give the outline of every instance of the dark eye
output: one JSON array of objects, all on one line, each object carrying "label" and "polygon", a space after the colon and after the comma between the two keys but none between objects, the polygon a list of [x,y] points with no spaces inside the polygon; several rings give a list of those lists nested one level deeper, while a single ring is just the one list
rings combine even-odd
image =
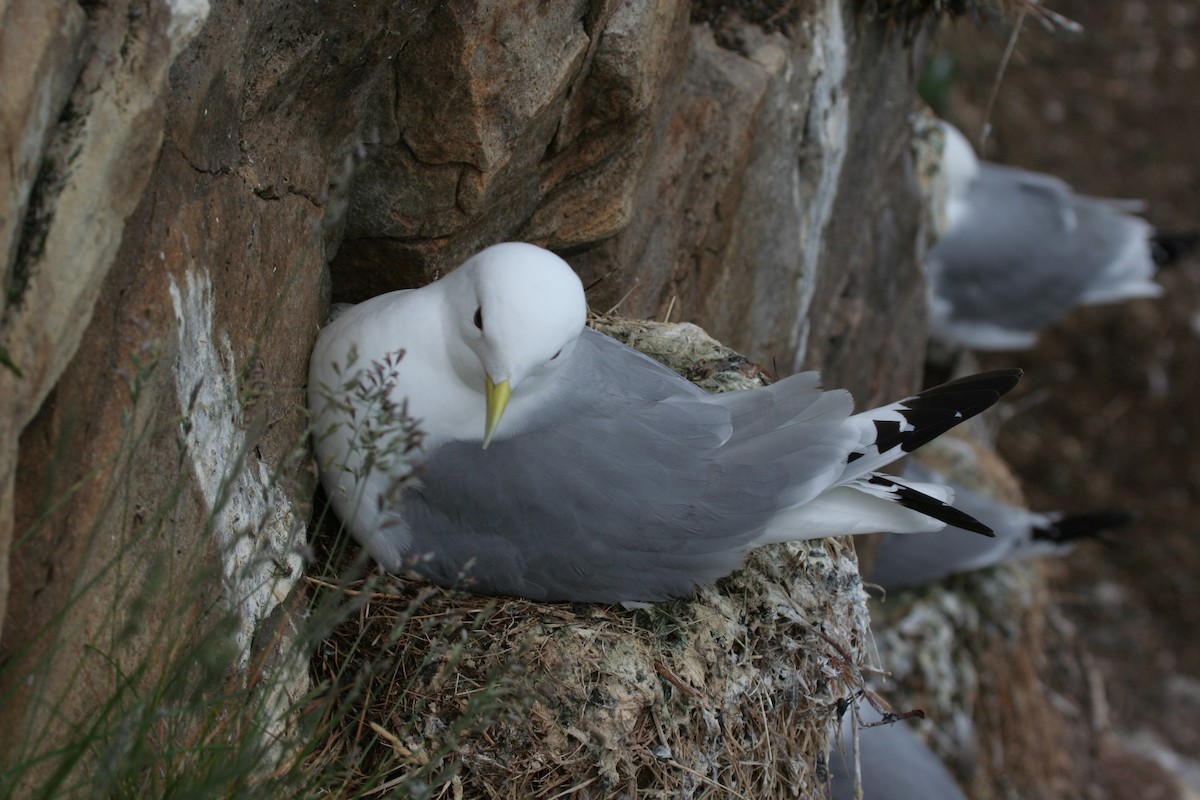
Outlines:
[{"label": "dark eye", "polygon": [[561,349],[555,353],[550,359],[552,361],[558,358],[562,353],[562,349]]},{"label": "dark eye", "polygon": [[473,320],[475,325],[479,330],[483,331],[483,322],[482,311],[481,306],[476,309]]}]

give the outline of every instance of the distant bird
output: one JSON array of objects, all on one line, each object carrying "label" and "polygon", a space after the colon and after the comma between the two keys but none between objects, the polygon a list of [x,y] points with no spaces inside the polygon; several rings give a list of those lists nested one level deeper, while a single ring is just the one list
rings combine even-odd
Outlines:
[{"label": "distant bird", "polygon": [[927,258],[932,333],[937,340],[978,350],[1014,350],[1032,347],[1040,332],[1075,307],[1161,295],[1162,287],[1154,281],[1156,258],[1172,258],[1188,247],[1188,234],[1154,243],[1151,224],[1129,212],[1141,209],[1141,203],[1097,198],[1076,194],[1067,183],[1053,176],[979,161],[967,139],[954,127],[944,122],[945,144],[943,161],[948,183],[947,228]]},{"label": "distant bird", "polygon": [[869,581],[889,591],[928,584],[955,575],[1032,557],[1062,555],[1071,551],[1079,541],[1095,537],[1104,531],[1130,523],[1133,517],[1127,512],[1114,510],[1075,514],[1056,512],[1037,512],[998,501],[961,485],[910,459],[903,472],[904,479],[948,485],[954,490],[954,506],[994,529],[995,537],[991,538],[920,534],[888,535],[879,549]]},{"label": "distant bird", "polygon": [[[950,772],[941,761],[906,723],[895,723],[859,729],[859,760],[864,800],[966,800],[966,796]],[[830,783],[832,800],[853,800],[856,796],[853,763],[853,713],[848,711],[843,718],[838,748],[830,755]]]},{"label": "distant bird", "polygon": [[[533,244],[507,243],[486,249],[440,280],[420,289],[386,294],[345,310],[320,333],[310,361],[309,394],[318,467],[334,510],[371,554],[387,570],[411,569],[440,584],[547,601],[643,602],[684,595],[733,571],[753,547],[776,542],[885,530],[930,531],[953,525],[985,534],[986,528],[948,505],[950,494],[937,485],[909,484],[874,471],[990,406],[1019,380],[1020,370],[1001,370],[964,378],[858,415],[848,392],[820,390],[817,373],[798,374],[766,387],[710,396],[661,364],[585,326],[586,306],[582,284],[566,262]],[[426,435],[416,468],[393,459],[397,445],[386,429],[405,408]],[[372,366],[392,362],[404,352],[393,373],[381,378]]]}]

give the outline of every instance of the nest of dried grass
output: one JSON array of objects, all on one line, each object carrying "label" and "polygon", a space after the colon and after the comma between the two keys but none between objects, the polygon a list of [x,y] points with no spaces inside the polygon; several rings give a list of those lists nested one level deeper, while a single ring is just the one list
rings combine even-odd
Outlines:
[{"label": "nest of dried grass", "polygon": [[[864,686],[859,668],[868,638],[866,600],[850,543],[826,539],[759,549],[738,572],[689,598],[638,610],[596,605],[535,603],[512,598],[485,598],[389,577],[351,586],[317,585],[318,591],[356,595],[354,609],[318,650],[312,664],[313,681],[339,702],[325,702],[325,745],[312,762],[347,769],[347,788],[427,787],[427,797],[813,797],[824,793],[825,766],[839,701]],[[596,326],[637,346],[709,388],[745,388],[762,382],[758,369],[693,326],[602,320]]]}]

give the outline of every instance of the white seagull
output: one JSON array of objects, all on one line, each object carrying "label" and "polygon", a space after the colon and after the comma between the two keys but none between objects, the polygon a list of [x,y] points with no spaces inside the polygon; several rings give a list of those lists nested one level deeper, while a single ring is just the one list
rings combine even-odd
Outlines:
[{"label": "white seagull", "polygon": [[1130,213],[1141,204],[1077,195],[1068,184],[1052,176],[980,161],[964,135],[944,122],[945,144],[943,159],[948,189],[946,230],[926,259],[932,332],[938,340],[978,350],[1018,350],[1032,347],[1039,333],[1075,307],[1160,295],[1163,288],[1152,279],[1156,271],[1150,223]]},{"label": "white seagull", "polygon": [[[941,486],[901,482],[874,472],[985,408],[1016,384],[1020,370],[1000,370],[959,380],[858,415],[848,392],[820,390],[817,373],[802,373],[758,389],[711,396],[639,352],[585,327],[586,303],[580,279],[560,257],[530,244],[506,243],[484,249],[446,277],[420,289],[389,293],[351,307],[321,331],[310,361],[309,398],[319,470],[332,507],[370,554],[388,571],[413,570],[438,584],[547,601],[646,602],[682,596],[735,570],[749,549],[769,543],[866,532],[938,530],[947,522],[985,534],[988,529],[948,505],[952,494]],[[425,434],[415,473],[396,459],[397,442],[377,418],[379,392],[386,393],[389,415],[404,407]],[[380,376],[378,364],[396,367],[375,390],[362,389]]]}]

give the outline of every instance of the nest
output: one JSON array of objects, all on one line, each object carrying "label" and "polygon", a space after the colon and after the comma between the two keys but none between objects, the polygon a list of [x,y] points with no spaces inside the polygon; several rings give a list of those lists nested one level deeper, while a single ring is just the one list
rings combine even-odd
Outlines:
[{"label": "nest", "polygon": [[[313,762],[345,770],[348,791],[406,789],[413,795],[492,798],[527,797],[811,797],[823,794],[831,733],[836,733],[839,704],[864,686],[859,666],[868,640],[866,601],[851,544],[843,540],[819,539],[758,549],[739,571],[690,597],[636,610],[592,604],[544,604],[517,599],[480,597],[387,576],[343,587],[310,579],[319,591],[351,600],[352,611],[318,649],[311,666],[314,682],[324,688],[324,746]],[[765,381],[758,369],[693,326],[605,320],[593,325],[649,353],[711,391],[749,388]]]}]

